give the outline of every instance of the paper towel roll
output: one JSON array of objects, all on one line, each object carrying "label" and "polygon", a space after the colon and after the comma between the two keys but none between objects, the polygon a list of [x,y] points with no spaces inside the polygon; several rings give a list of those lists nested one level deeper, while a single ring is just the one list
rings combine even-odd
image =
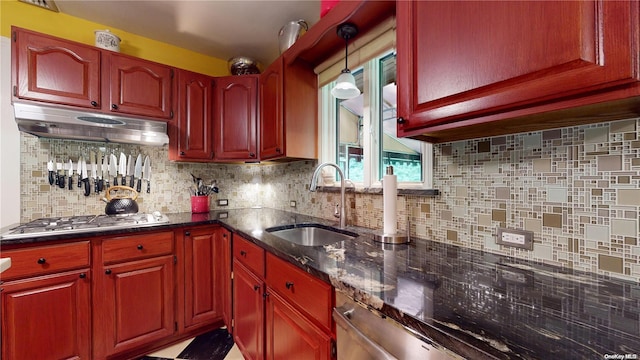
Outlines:
[{"label": "paper towel roll", "polygon": [[391,170],[391,174],[383,175],[383,234],[395,234],[397,231],[397,176],[392,174],[392,167]]}]

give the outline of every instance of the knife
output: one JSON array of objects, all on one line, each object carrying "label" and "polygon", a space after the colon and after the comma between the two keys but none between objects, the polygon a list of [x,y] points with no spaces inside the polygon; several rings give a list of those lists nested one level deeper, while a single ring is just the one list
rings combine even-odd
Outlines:
[{"label": "knife", "polygon": [[96,159],[96,155],[94,151],[90,151],[91,171],[91,176],[94,180],[94,185],[95,191],[97,194],[98,190],[97,171]]},{"label": "knife", "polygon": [[146,192],[150,194],[150,188],[151,168],[150,160],[149,156],[146,156],[144,161],[143,168],[143,177],[144,179],[147,183],[147,188]]},{"label": "knife", "polygon": [[109,175],[114,178],[113,186],[117,186],[118,185],[117,178],[117,158],[114,153],[110,155],[109,170]]},{"label": "knife", "polygon": [[88,174],[86,160],[85,162],[83,159],[81,168],[82,176],[81,174],[83,185],[84,183],[84,194],[85,196],[89,196],[91,192],[90,187],[90,183],[88,178]]},{"label": "knife", "polygon": [[78,160],[77,166],[78,182],[77,187],[81,189],[82,185],[82,175],[81,177],[82,164],[84,161],[84,159],[81,155]]},{"label": "knife", "polygon": [[107,189],[110,187],[109,178],[109,168],[110,168],[109,164],[110,156],[106,153],[103,160],[103,168],[102,166],[103,172],[103,176],[105,183],[105,189]]},{"label": "knife", "polygon": [[64,173],[65,171],[64,167],[64,163],[58,163],[57,166],[58,180],[58,184],[60,188],[64,189],[65,187],[65,177]]},{"label": "knife", "polygon": [[50,185],[53,185],[55,181],[54,172],[55,171],[54,168],[55,159],[50,159],[47,164],[48,176],[48,181]]},{"label": "knife", "polygon": [[136,187],[136,191],[139,192],[141,191],[141,186],[142,166],[142,155],[140,154],[139,153],[136,159],[134,173],[134,178],[138,179]]},{"label": "knife", "polygon": [[120,184],[124,186],[126,186],[126,182],[127,162],[127,158],[125,154],[121,152],[119,160],[119,167],[118,171],[121,176]]},{"label": "knife", "polygon": [[100,193],[103,189],[103,168],[104,170],[103,156],[101,151],[98,151],[97,156],[96,162],[97,172],[96,188],[96,192]]},{"label": "knife", "polygon": [[59,173],[61,168],[61,164],[56,162],[54,158],[55,174],[55,185],[57,185],[59,186],[60,179],[60,175]]},{"label": "knife", "polygon": [[68,189],[71,190],[73,189],[73,163],[71,159],[69,159],[68,179]]},{"label": "knife", "polygon": [[131,155],[128,155],[127,164],[127,171],[126,175],[130,177],[129,182],[129,187],[133,188],[134,186],[134,169],[135,163],[134,165],[133,159]]}]

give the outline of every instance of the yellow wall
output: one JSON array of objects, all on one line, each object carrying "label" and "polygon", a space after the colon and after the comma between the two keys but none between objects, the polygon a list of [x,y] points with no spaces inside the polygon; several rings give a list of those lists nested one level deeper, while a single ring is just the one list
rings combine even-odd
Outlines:
[{"label": "yellow wall", "polygon": [[15,0],[0,0],[0,36],[10,37],[12,25],[70,40],[91,45],[94,45],[95,38],[94,31],[100,29],[108,29],[122,39],[120,48],[122,53],[188,70],[213,76],[222,76],[229,75],[226,60],[208,56],[127,32],[101,24],[89,21],[61,13],[57,13]]}]

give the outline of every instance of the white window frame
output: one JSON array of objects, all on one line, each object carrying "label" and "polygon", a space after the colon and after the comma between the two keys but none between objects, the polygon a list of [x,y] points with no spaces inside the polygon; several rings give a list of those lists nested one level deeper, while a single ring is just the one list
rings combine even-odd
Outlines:
[{"label": "white window frame", "polygon": [[[353,182],[356,188],[382,188],[381,178],[384,174],[379,174],[380,134],[380,111],[378,110],[380,97],[380,88],[378,83],[379,73],[379,60],[395,51],[392,48],[371,60],[365,62],[363,66],[352,70],[356,72],[362,67],[364,72],[364,92],[371,95],[363,98],[363,117],[362,121],[363,129],[363,154],[364,158],[363,171],[363,182]],[[336,152],[337,100],[330,94],[330,90],[335,84],[335,79],[328,86],[324,86],[319,89],[319,131],[320,162],[329,162],[336,163]],[[398,182],[398,189],[431,189],[433,185],[432,175],[433,171],[433,144],[422,142],[421,146],[422,156],[422,182]]]}]

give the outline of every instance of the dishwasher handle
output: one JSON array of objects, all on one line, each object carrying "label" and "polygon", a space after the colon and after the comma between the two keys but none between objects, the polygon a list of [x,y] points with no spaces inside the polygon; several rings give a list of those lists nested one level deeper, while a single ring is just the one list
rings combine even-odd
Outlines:
[{"label": "dishwasher handle", "polygon": [[349,318],[354,309],[346,309],[343,307],[338,307],[333,309],[333,317],[336,322],[336,324],[342,328],[370,354],[371,354],[373,359],[386,360],[399,360],[389,353],[381,346],[369,338],[363,333],[351,322]]}]

